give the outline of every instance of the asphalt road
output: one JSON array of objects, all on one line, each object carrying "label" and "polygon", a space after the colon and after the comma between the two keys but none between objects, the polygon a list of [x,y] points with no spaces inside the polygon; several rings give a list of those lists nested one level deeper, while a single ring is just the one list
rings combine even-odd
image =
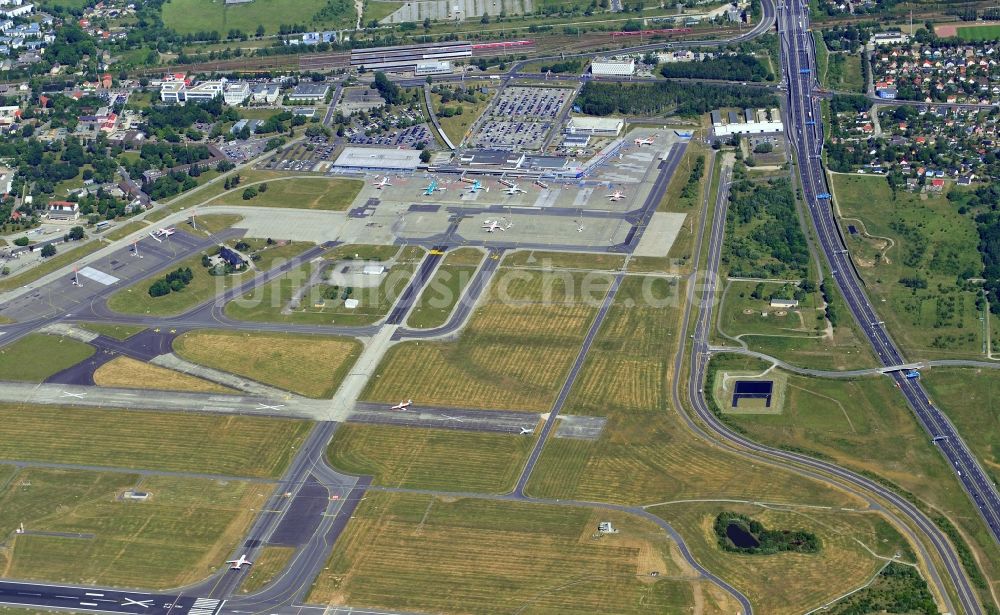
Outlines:
[{"label": "asphalt road", "polygon": [[[883,365],[896,365],[907,363],[865,293],[839,230],[829,198],[829,190],[819,156],[823,145],[822,122],[808,123],[821,116],[819,104],[812,96],[814,63],[811,33],[807,32],[808,12],[799,5],[792,2],[782,14],[782,55],[789,87],[788,126],[799,160],[798,168],[805,198],[822,248],[831,267],[832,274],[851,312]],[[930,438],[940,438],[937,444],[954,469],[957,477],[974,502],[995,540],[1000,541],[1000,494],[945,414],[935,407],[919,381],[896,373],[893,378]]]}]

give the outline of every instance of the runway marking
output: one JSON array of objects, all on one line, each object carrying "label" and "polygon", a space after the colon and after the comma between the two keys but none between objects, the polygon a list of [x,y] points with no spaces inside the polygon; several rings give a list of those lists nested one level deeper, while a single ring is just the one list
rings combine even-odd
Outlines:
[{"label": "runway marking", "polygon": [[197,598],[189,610],[187,615],[214,615],[221,607],[220,600],[205,598]]},{"label": "runway marking", "polygon": [[139,600],[135,600],[124,596],[124,601],[121,606],[139,606],[145,608],[150,608],[153,599]]},{"label": "runway marking", "polygon": [[92,597],[103,597],[104,595],[103,593],[87,592],[86,591],[85,596]]},{"label": "runway marking", "polygon": [[64,397],[71,397],[81,399],[85,397],[86,393],[74,393],[66,391],[62,391],[63,398]]},{"label": "runway marking", "polygon": [[284,404],[270,405],[258,402],[257,410],[277,410],[286,406]]},{"label": "runway marking", "polygon": [[82,606],[94,607],[99,606],[98,603],[94,602],[82,602],[78,603]]},{"label": "runway marking", "polygon": [[463,418],[446,415],[442,415],[442,420],[453,420],[457,422],[465,422]]}]

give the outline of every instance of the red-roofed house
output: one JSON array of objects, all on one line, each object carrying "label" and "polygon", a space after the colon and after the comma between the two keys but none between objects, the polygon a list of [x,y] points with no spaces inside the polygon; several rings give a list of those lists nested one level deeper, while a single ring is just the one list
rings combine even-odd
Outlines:
[{"label": "red-roofed house", "polygon": [[50,201],[48,209],[48,218],[51,220],[77,220],[79,217],[79,204],[67,201]]}]

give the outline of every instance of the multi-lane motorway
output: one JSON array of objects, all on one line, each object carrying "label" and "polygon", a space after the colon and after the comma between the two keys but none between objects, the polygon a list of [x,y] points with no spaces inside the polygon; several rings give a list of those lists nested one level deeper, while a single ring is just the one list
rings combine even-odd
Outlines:
[{"label": "multi-lane motorway", "polygon": [[[811,34],[807,30],[808,10],[798,2],[783,4],[779,12],[785,75],[788,85],[789,104],[787,111],[790,136],[798,155],[798,167],[804,196],[822,248],[831,267],[831,273],[848,306],[883,365],[898,365],[907,363],[865,293],[842,238],[831,205],[825,173],[820,158],[823,141],[822,122],[816,120],[821,112],[818,100],[813,95],[815,66]],[[957,476],[974,501],[995,539],[1000,540],[1000,499],[996,487],[983,470],[946,415],[934,406],[919,380],[907,379],[901,372],[895,372],[893,378],[922,424],[954,468]]]}]

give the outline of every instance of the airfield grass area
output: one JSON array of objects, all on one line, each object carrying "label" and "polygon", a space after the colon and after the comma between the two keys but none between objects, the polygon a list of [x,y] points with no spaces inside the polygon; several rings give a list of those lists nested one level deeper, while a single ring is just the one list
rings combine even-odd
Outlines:
[{"label": "airfield grass area", "polygon": [[186,223],[178,227],[186,231],[203,235],[212,235],[232,227],[243,220],[243,217],[235,214],[208,214],[204,215],[196,215],[193,225]]},{"label": "airfield grass area", "polygon": [[246,578],[240,586],[238,591],[242,594],[249,594],[261,590],[274,580],[285,568],[297,550],[293,547],[267,546],[263,547],[259,553],[254,559]]},{"label": "airfield grass area", "polygon": [[174,350],[182,358],[206,366],[235,374],[308,397],[330,398],[361,352],[361,343],[349,338],[328,336],[256,333],[215,330],[199,330],[185,333],[174,340]]},{"label": "airfield grass area", "polygon": [[[394,401],[402,390],[417,403],[459,407],[532,411],[547,411],[553,403],[597,310],[596,301],[583,302],[571,289],[579,289],[583,274],[565,271],[559,276],[528,270],[511,271],[502,266],[457,341],[441,342],[403,342],[390,349],[363,393],[363,399],[383,402]],[[610,276],[604,276],[605,289],[610,282]]]},{"label": "airfield grass area", "polygon": [[248,200],[242,198],[245,182],[241,182],[240,189],[229,192],[213,201],[213,205],[245,206],[338,211],[344,211],[351,205],[365,183],[360,180],[323,178],[286,178],[267,181],[267,190],[260,193],[261,183],[254,186],[258,191],[258,196]]},{"label": "airfield grass area", "polygon": [[473,277],[478,265],[484,257],[483,251],[472,248],[462,248],[447,254],[445,258],[412,307],[407,322],[408,326],[416,328],[432,328],[444,325],[458,302],[465,288]]},{"label": "airfield grass area", "polygon": [[[472,125],[490,103],[492,97],[478,92],[478,88],[488,84],[485,82],[470,82],[459,84],[465,88],[472,88],[475,92],[476,103],[452,100],[443,104],[441,94],[431,93],[431,100],[441,128],[454,145],[458,146],[462,141]],[[451,109],[460,108],[462,113],[444,117],[441,112],[446,107]]]},{"label": "airfield grass area", "polygon": [[181,35],[215,30],[223,34],[233,29],[253,34],[258,25],[264,25],[268,34],[276,34],[280,24],[305,24],[313,28],[332,27],[341,28],[354,26],[356,17],[353,7],[350,3],[332,3],[338,9],[334,15],[316,20],[315,16],[331,3],[327,0],[260,0],[252,3],[227,6],[223,3],[203,0],[170,0],[163,5],[162,14],[164,24]]},{"label": "airfield grass area", "polygon": [[267,478],[280,476],[292,456],[291,447],[297,447],[308,431],[310,425],[304,421],[269,418],[122,410],[0,404],[0,459],[16,461],[33,461],[184,472],[193,472]]},{"label": "airfield grass area", "polygon": [[[722,165],[718,163],[718,155],[708,147],[692,140],[689,144],[682,160],[670,182],[663,198],[658,206],[657,211],[685,214],[686,218],[664,261],[661,270],[672,269],[679,266],[688,271],[701,218],[702,206],[706,190],[706,184],[710,182],[717,185]],[[697,174],[697,161],[700,157],[704,159],[701,173]],[[642,270],[640,261],[629,269],[636,271]],[[638,257],[644,260],[652,260],[657,257]],[[711,168],[712,176],[708,176]],[[691,181],[693,177],[698,179]]]},{"label": "airfield grass area", "polygon": [[135,232],[147,227],[147,225],[144,221],[138,220],[119,225],[103,235],[103,238],[109,241],[117,241]]},{"label": "airfield grass area", "polygon": [[[516,612],[686,613],[695,603],[693,574],[676,564],[664,531],[649,522],[623,513],[489,500],[440,498],[431,495],[371,493],[361,503],[307,599],[309,603],[362,605],[389,610],[479,613]],[[715,613],[733,605],[713,593],[701,598]],[[593,539],[598,521],[610,520],[620,533]],[[660,573],[656,580],[647,575],[653,571]]]},{"label": "airfield grass area", "polygon": [[374,476],[374,483],[382,486],[492,493],[504,493],[512,489],[535,442],[534,437],[505,434],[479,433],[455,430],[345,424],[339,427],[327,451],[328,458],[334,467],[351,474]]},{"label": "airfield grass area", "polygon": [[961,26],[957,28],[957,35],[961,40],[974,42],[977,41],[991,41],[1000,39],[1000,24],[994,24],[992,25],[968,26]]},{"label": "airfield grass area", "polygon": [[616,271],[621,269],[625,262],[623,255],[600,253],[555,252],[539,250],[519,250],[505,256],[502,264],[504,268],[568,269],[576,269],[610,271]]},{"label": "airfield grass area", "polygon": [[[753,439],[762,443],[832,460],[840,466],[880,477],[910,493],[949,518],[968,538],[989,580],[1000,581],[1000,548],[990,536],[949,465],[942,457],[888,378],[876,377],[847,381],[818,379],[788,374],[784,407],[780,415],[727,415],[727,419]],[[988,436],[974,432],[979,424],[988,430],[988,419],[982,405],[961,401],[959,411],[952,415],[961,433],[973,438],[970,442],[978,452]],[[722,369],[742,369],[760,366],[760,362],[730,355],[713,359],[713,366]],[[940,406],[948,410],[943,399]]]},{"label": "airfield grass area", "polygon": [[366,0],[364,3],[362,23],[366,24],[373,20],[378,21],[388,16],[403,6],[404,2],[392,0]]},{"label": "airfield grass area", "polygon": [[[176,587],[201,580],[218,568],[242,538],[255,517],[254,509],[264,502],[273,487],[268,484],[155,476],[142,478],[132,474],[30,468],[22,470],[0,490],[0,533],[8,538],[7,548],[0,552],[0,570],[5,577],[63,583],[160,588]],[[118,496],[130,488],[150,492],[151,498],[144,502],[122,502]],[[69,532],[71,536],[32,536],[32,532]],[[13,533],[20,523],[24,524],[26,534]]]},{"label": "airfield grass area", "polygon": [[[791,298],[796,287],[791,284],[733,281],[726,284],[719,311],[718,329],[713,332],[714,342],[731,346],[741,341],[750,349],[784,360],[792,364],[819,369],[854,369],[878,366],[867,344],[858,337],[847,313],[837,327],[829,327],[824,314],[825,301],[818,291],[808,293],[795,308],[771,307],[767,297],[774,295]],[[761,298],[753,298],[759,287]]]},{"label": "airfield grass area", "polygon": [[[283,322],[305,324],[365,325],[374,323],[384,318],[405,289],[424,254],[423,248],[412,246],[401,249],[397,246],[342,246],[323,256],[326,263],[308,262],[268,283],[258,287],[228,303],[225,308],[226,314],[234,319],[262,322]],[[345,302],[346,283],[339,280],[332,285],[327,278],[334,272],[327,261],[352,258],[357,254],[360,260],[381,260],[394,259],[375,287],[354,288],[348,297],[360,301],[356,308],[347,308]],[[324,267],[323,278],[312,279],[319,272],[318,267]],[[297,307],[292,308],[290,304],[297,295],[300,299]]]},{"label": "airfield grass area", "polygon": [[934,368],[921,372],[921,379],[939,408],[946,413],[994,480],[1000,479],[1000,384],[994,371],[981,369]]},{"label": "airfield grass area", "polygon": [[[845,506],[858,505],[856,499],[823,485],[769,466],[759,466],[723,452],[693,437],[677,416],[678,410],[669,403],[674,353],[679,335],[680,309],[672,304],[661,306],[641,302],[646,276],[630,276],[624,281],[563,409],[565,414],[607,417],[608,421],[597,442],[565,438],[549,438],[526,488],[532,496],[636,504],[687,498],[735,498]],[[668,281],[660,278],[658,294],[666,297]],[[684,295],[683,286],[672,291]]]},{"label": "airfield grass area", "polygon": [[22,287],[62,268],[69,265],[102,248],[105,244],[95,239],[73,248],[67,248],[68,244],[57,244],[57,254],[44,260],[27,270],[15,273],[0,280],[0,292],[12,290]]},{"label": "airfield grass area", "polygon": [[210,381],[125,356],[120,356],[96,369],[93,377],[96,385],[110,387],[196,392],[211,393],[236,393],[237,391]]},{"label": "airfield grass area", "polygon": [[[983,352],[983,326],[975,304],[976,292],[956,287],[956,278],[966,272],[977,276],[982,269],[982,261],[978,251],[979,237],[975,222],[970,216],[960,214],[943,194],[926,198],[900,189],[894,201],[885,177],[833,175],[834,195],[839,205],[847,243],[873,304],[907,357],[911,359],[968,357],[981,357]],[[920,279],[927,288],[910,289],[901,282],[906,279]],[[847,225],[854,225],[860,232],[854,236],[848,232]]]},{"label": "airfield grass area", "polygon": [[78,326],[82,329],[90,331],[119,341],[123,341],[148,328],[141,325],[129,325],[105,323],[80,323]]},{"label": "airfield grass area", "polygon": [[[648,509],[670,522],[682,535],[696,559],[704,566],[744,593],[759,612],[771,615],[796,615],[807,612],[867,583],[884,565],[885,559],[900,553],[903,561],[914,562],[910,548],[900,534],[878,515],[810,509],[783,510],[729,503],[677,503]],[[800,529],[813,532],[821,539],[822,547],[818,553],[810,554],[788,552],[769,555],[750,555],[728,552],[721,549],[712,526],[717,514],[723,510],[747,514],[769,528]]]},{"label": "airfield grass area", "polygon": [[242,238],[240,239],[231,239],[225,243],[233,248],[237,243],[242,242],[250,246],[242,252],[251,257],[255,270],[265,272],[290,260],[316,245],[310,242],[298,242],[275,238],[269,246],[266,239],[256,238]]},{"label": "airfield grass area", "polygon": [[95,350],[92,346],[74,339],[39,333],[31,333],[16,341],[0,348],[0,379],[17,381],[42,382],[54,374],[77,364],[93,355]]},{"label": "airfield grass area", "polygon": [[[197,306],[230,289],[239,283],[251,279],[252,274],[246,271],[229,275],[212,275],[206,267],[202,266],[202,254],[198,253],[155,273],[144,279],[112,294],[107,301],[108,308],[121,314],[136,314],[158,316],[173,316],[181,314]],[[190,268],[193,275],[191,282],[181,290],[157,297],[153,297],[147,292],[153,283],[178,268]]]}]

